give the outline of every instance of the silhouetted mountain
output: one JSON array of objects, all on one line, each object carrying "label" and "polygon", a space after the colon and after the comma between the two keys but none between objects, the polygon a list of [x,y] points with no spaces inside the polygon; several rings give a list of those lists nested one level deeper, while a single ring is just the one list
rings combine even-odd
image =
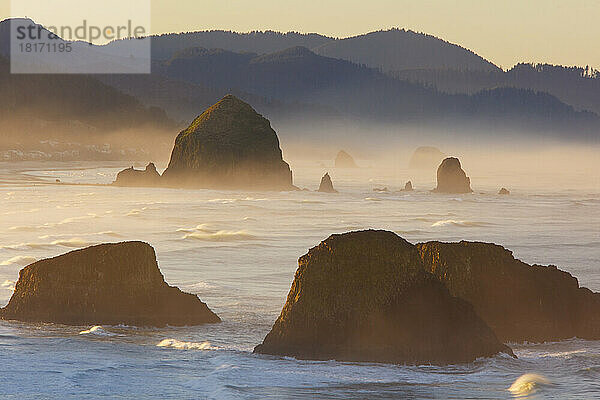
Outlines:
[{"label": "silhouetted mountain", "polygon": [[93,78],[85,75],[26,75],[10,74],[8,61],[0,57],[0,113],[12,116],[29,115],[48,120],[76,120],[102,130],[138,127],[142,125],[167,126],[174,125],[162,110],[145,108],[138,100],[131,96],[123,94],[114,88],[104,84]]},{"label": "silhouetted mountain", "polygon": [[410,122],[425,123],[448,122],[456,123],[464,120],[496,122],[509,126],[515,124],[542,129],[587,128],[597,123],[598,118],[594,114],[578,113],[552,96],[528,90],[508,89],[489,90],[472,96],[462,95],[449,95],[424,86],[395,78],[372,69],[343,60],[320,56],[303,47],[294,47],[277,53],[262,55],[196,48],[180,52],[170,60],[156,65],[156,72],[172,78],[181,79],[200,85],[229,90],[236,90],[284,101],[327,105],[352,118],[371,119],[381,122]]},{"label": "silhouetted mountain", "polygon": [[239,33],[228,31],[215,30],[215,31],[192,32],[186,33],[158,35],[152,37],[152,54],[154,59],[163,60],[169,59],[178,52],[192,47],[215,48],[224,49],[235,52],[251,52],[261,54],[276,52],[290,47],[299,46],[315,48],[334,39],[317,34],[302,34],[294,32],[282,33],[271,31],[258,31],[247,33]]},{"label": "silhouetted mountain", "polygon": [[[131,159],[144,158],[153,150],[168,150],[176,125],[161,108],[147,108],[135,98],[121,92],[87,75],[19,75],[11,74],[8,60],[0,57],[0,118],[2,122],[0,129],[0,151],[16,151],[15,159]],[[37,155],[25,154],[33,150]],[[7,154],[0,154],[0,158],[6,158]]]},{"label": "silhouetted mountain", "polygon": [[392,73],[393,76],[428,85],[448,93],[466,93],[471,94],[486,89],[501,87],[513,87],[547,92],[555,96],[562,101],[571,105],[580,110],[588,110],[600,114],[600,72],[580,67],[568,67],[544,64],[518,64],[508,71],[480,71],[447,69],[439,70],[424,69],[418,70],[408,70]]},{"label": "silhouetted mountain", "polygon": [[374,32],[362,35],[330,42],[313,49],[317,54],[342,59],[380,69],[385,72],[409,69],[444,69],[448,68],[481,71],[499,71],[498,67],[471,51],[433,36],[402,29],[394,29],[390,30]]},{"label": "silhouetted mountain", "polygon": [[287,103],[280,100],[257,95],[240,90],[205,86],[167,77],[154,73],[150,75],[127,75],[115,74],[94,76],[99,80],[116,88],[120,91],[135,97],[148,107],[157,107],[166,111],[169,117],[185,125],[189,124],[197,115],[198,110],[207,108],[225,96],[230,93],[251,104],[259,112],[274,121],[304,118],[335,118],[340,115],[333,107],[306,103],[293,102]]},{"label": "silhouetted mountain", "polygon": [[[600,123],[596,114],[578,112],[552,95],[536,91],[549,87],[576,103],[577,95],[565,82],[575,79],[583,86],[597,80],[575,71],[523,66],[505,73],[472,52],[430,36],[402,30],[392,30],[336,41],[317,35],[279,34],[272,32],[241,34],[221,31],[162,36],[155,38],[159,50],[155,58],[174,53],[168,60],[154,61],[151,75],[46,76],[42,75],[4,77],[10,83],[0,89],[5,111],[46,120],[74,121],[98,131],[169,123],[160,109],[146,110],[146,105],[166,109],[171,117],[183,123],[227,93],[232,93],[253,104],[257,110],[275,121],[290,118],[316,122],[324,118],[381,123],[428,125],[434,127],[474,127],[484,134],[496,127],[503,129],[532,129],[553,135],[569,133],[570,137],[597,137]],[[340,50],[355,52],[360,65],[346,60],[319,55],[304,46],[295,46],[264,54],[268,50],[297,42],[317,48],[321,52]],[[451,84],[444,74],[453,74],[457,66],[465,71],[463,81],[471,83],[468,90],[460,91],[460,84],[455,84],[456,94],[440,92],[436,87],[438,82]],[[202,41],[245,49],[241,51],[185,46]],[[489,85],[500,78],[533,83],[519,85],[501,84]],[[587,88],[582,102],[591,103],[597,95]],[[388,68],[420,68],[394,73],[380,71]],[[118,41],[107,46],[126,49],[128,41]],[[88,46],[93,56],[99,46]],[[6,31],[7,20],[0,27]],[[475,83],[468,77],[477,77]]]}]

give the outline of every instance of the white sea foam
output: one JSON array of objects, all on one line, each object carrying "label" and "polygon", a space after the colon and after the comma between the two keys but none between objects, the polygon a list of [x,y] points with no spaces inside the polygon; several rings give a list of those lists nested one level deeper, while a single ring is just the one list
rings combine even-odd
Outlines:
[{"label": "white sea foam", "polygon": [[71,217],[67,218],[55,223],[50,223],[50,222],[39,225],[25,226],[14,226],[7,229],[13,231],[19,231],[32,232],[38,230],[53,228],[60,226],[77,222],[85,220],[98,218],[98,215],[90,213],[84,216]]},{"label": "white sea foam", "polygon": [[[93,245],[94,243],[85,240],[79,237],[75,237],[73,238],[56,240],[49,243],[38,243],[32,242],[22,243],[0,246],[0,249],[13,250],[40,249],[44,249],[57,246],[63,247],[76,248],[85,247]],[[50,235],[39,237],[42,239],[47,239],[53,236]]]},{"label": "white sea foam", "polygon": [[171,348],[182,350],[215,350],[219,348],[212,346],[210,342],[189,342],[181,341],[174,339],[165,339],[158,343],[156,347]]},{"label": "white sea foam", "polygon": [[[89,219],[93,219],[98,218],[98,214],[96,214],[91,213],[84,216],[72,217],[67,218],[55,224],[59,226],[76,222]],[[44,224],[47,225],[51,226],[54,224]]]},{"label": "white sea foam", "polygon": [[193,228],[181,228],[176,231],[186,234],[181,239],[192,239],[204,241],[226,241],[249,240],[256,237],[252,234],[244,230],[220,230],[210,229],[209,224],[200,224]]},{"label": "white sea foam", "polygon": [[231,241],[246,240],[250,240],[255,238],[255,236],[248,232],[243,230],[237,231],[223,230],[213,232],[196,232],[188,233],[182,237],[185,239],[192,239],[204,241]]},{"label": "white sea foam", "polygon": [[27,256],[16,256],[11,258],[0,263],[0,266],[8,266],[13,265],[24,266],[28,265],[37,261],[37,259],[33,257]]},{"label": "white sea foam", "polygon": [[193,292],[200,290],[213,289],[218,287],[214,285],[206,282],[201,281],[196,283],[184,286],[186,290]]},{"label": "white sea foam", "polygon": [[519,397],[524,397],[534,393],[542,386],[547,385],[551,383],[547,378],[541,375],[530,373],[523,375],[516,380],[508,389],[514,396]]},{"label": "white sea foam", "polygon": [[15,226],[7,228],[10,231],[14,231],[31,232],[40,229],[40,226]]},{"label": "white sea foam", "polygon": [[549,353],[541,355],[541,358],[567,358],[573,355],[577,354],[586,353],[586,350],[575,350],[573,351],[567,351],[561,352]]},{"label": "white sea foam", "polygon": [[209,228],[209,224],[200,224],[193,228],[183,228],[177,229],[177,232],[191,233],[196,232],[212,232]]},{"label": "white sea foam", "polygon": [[44,243],[36,243],[31,242],[27,243],[22,243],[7,245],[0,246],[0,249],[13,250],[35,249],[39,249],[48,247],[51,245]]},{"label": "white sea foam", "polygon": [[433,227],[454,226],[459,227],[482,227],[491,225],[491,224],[484,222],[469,221],[459,220],[441,220],[436,222],[431,225]]},{"label": "white sea foam", "polygon": [[115,334],[108,332],[101,326],[94,326],[89,329],[79,332],[79,335],[87,335],[106,336],[115,336]]},{"label": "white sea foam", "polygon": [[0,286],[4,289],[12,291],[16,290],[15,289],[16,282],[11,280],[5,280]]},{"label": "white sea foam", "polygon": [[77,248],[90,246],[92,243],[88,242],[81,238],[74,238],[63,240],[57,240],[52,242],[51,245],[61,246],[64,247]]},{"label": "white sea foam", "polygon": [[3,215],[14,215],[26,213],[35,213],[41,210],[38,208],[34,208],[32,209],[27,210],[9,211],[4,213]]},{"label": "white sea foam", "polygon": [[97,235],[102,235],[114,237],[122,237],[122,235],[113,231],[106,231],[102,232],[98,232]]}]

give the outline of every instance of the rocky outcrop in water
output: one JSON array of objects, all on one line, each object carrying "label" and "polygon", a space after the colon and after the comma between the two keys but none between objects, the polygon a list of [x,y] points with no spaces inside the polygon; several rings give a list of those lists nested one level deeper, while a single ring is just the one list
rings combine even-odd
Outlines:
[{"label": "rocky outcrop in water", "polygon": [[477,313],[494,331],[499,339],[505,342],[536,342],[553,341],[575,337],[598,340],[600,336],[600,295],[584,288],[580,288],[577,279],[553,266],[529,265],[514,258],[511,252],[495,244],[470,242],[450,243],[431,242],[417,245],[419,252],[427,271],[432,273],[449,289],[450,293],[471,303]]},{"label": "rocky outcrop in water", "polygon": [[163,175],[165,185],[223,189],[276,190],[295,190],[292,181],[292,173],[288,164],[283,160],[278,137],[267,119],[260,115],[248,104],[232,95],[228,95],[195,119],[189,127],[180,133],[176,140],[168,168]]},{"label": "rocky outcrop in water", "polygon": [[295,357],[301,359],[386,362],[393,363],[429,363],[442,364],[470,362],[479,357],[492,356],[501,352],[512,354],[510,349],[499,342],[493,332],[475,313],[471,305],[465,301],[451,296],[446,288],[431,273],[426,272],[415,246],[391,232],[379,231],[364,231],[332,236],[300,258],[297,272],[282,313],[261,345],[256,347],[255,352],[259,353]]},{"label": "rocky outcrop in water", "polygon": [[158,172],[154,163],[149,163],[144,170],[135,170],[133,166],[118,173],[114,184],[118,186],[147,186],[151,187],[159,185],[161,176]]},{"label": "rocky outcrop in water", "polygon": [[7,306],[0,310],[0,319],[30,322],[45,322],[72,325],[121,324],[138,326],[193,325],[220,322],[219,318],[195,295],[184,293],[177,288],[167,285],[158,267],[154,250],[150,245],[140,242],[126,242],[114,244],[105,244],[74,251],[57,257],[36,262],[22,269],[13,294]]},{"label": "rocky outcrop in water", "polygon": [[342,150],[337,154],[335,161],[335,167],[338,168],[356,168],[358,167],[354,160],[352,156],[346,152]]},{"label": "rocky outcrop in water", "polygon": [[404,189],[401,191],[406,192],[412,192],[414,189],[411,181],[408,181],[405,185]]},{"label": "rocky outcrop in water", "polygon": [[451,157],[443,160],[437,171],[437,186],[434,192],[441,193],[449,193],[456,194],[471,193],[472,191],[470,184],[470,181],[462,167],[460,162],[457,158]]},{"label": "rocky outcrop in water", "polygon": [[318,190],[318,192],[329,193],[338,193],[338,191],[334,189],[334,187],[330,176],[327,172],[323,177],[321,181],[320,186]]},{"label": "rocky outcrop in water", "polygon": [[510,191],[509,190],[505,188],[501,188],[498,193],[500,195],[510,195]]},{"label": "rocky outcrop in water", "polygon": [[438,148],[434,147],[425,146],[417,148],[411,157],[409,164],[409,169],[432,170],[447,156],[441,152]]}]

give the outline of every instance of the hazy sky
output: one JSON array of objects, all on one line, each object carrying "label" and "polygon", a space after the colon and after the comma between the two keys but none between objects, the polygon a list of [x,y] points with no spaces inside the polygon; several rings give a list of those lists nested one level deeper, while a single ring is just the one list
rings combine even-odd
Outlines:
[{"label": "hazy sky", "polygon": [[[152,0],[152,32],[158,33],[213,29],[222,29],[240,31],[263,30],[314,32],[340,37],[344,37],[392,27],[406,28],[431,34],[468,48],[497,64],[505,68],[521,61],[544,62],[569,65],[589,65],[600,69],[600,0],[336,0]],[[4,18],[10,15],[9,0],[0,0],[0,17]]]}]

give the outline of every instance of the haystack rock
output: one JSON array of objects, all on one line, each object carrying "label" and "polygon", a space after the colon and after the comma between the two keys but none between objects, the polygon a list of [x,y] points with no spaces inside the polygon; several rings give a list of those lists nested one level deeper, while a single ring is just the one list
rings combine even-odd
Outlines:
[{"label": "haystack rock", "polygon": [[292,173],[288,164],[283,160],[279,140],[269,121],[258,113],[248,104],[232,95],[228,95],[194,120],[190,126],[178,135],[167,170],[163,173],[163,179],[168,186],[187,186],[203,188],[265,190],[295,190],[292,181]]},{"label": "haystack rock", "polygon": [[443,160],[437,171],[437,187],[433,192],[444,193],[451,193],[455,194],[472,193],[472,190],[470,184],[470,180],[462,168],[460,162],[457,158],[451,157]]},{"label": "haystack rock", "polygon": [[335,161],[335,167],[338,168],[356,168],[358,167],[354,160],[352,156],[346,152],[342,150],[337,154]]},{"label": "haystack rock", "polygon": [[39,261],[22,269],[13,294],[7,306],[0,310],[0,318],[7,320],[56,323],[71,325],[112,325],[123,324],[137,326],[193,325],[220,322],[219,317],[194,295],[181,292],[178,288],[168,286],[159,270],[154,250],[150,245],[140,242],[125,242],[114,244],[104,244],[74,251],[54,258]]},{"label": "haystack rock", "polygon": [[114,184],[118,186],[155,186],[159,185],[161,176],[158,172],[154,163],[149,163],[144,170],[135,170],[133,166],[118,173]]},{"label": "haystack rock", "polygon": [[335,190],[330,176],[327,172],[323,177],[321,181],[320,186],[318,190],[318,192],[329,193],[337,193],[337,190]]},{"label": "haystack rock", "polygon": [[477,315],[470,304],[463,300],[451,296],[446,288],[430,273],[426,272],[415,246],[389,231],[363,231],[332,236],[300,258],[297,272],[282,313],[261,345],[255,348],[256,353],[295,357],[301,359],[355,361],[397,363],[427,363],[442,364],[471,362],[479,357],[492,356],[501,352],[512,354],[511,349],[499,342],[493,332]]},{"label": "haystack rock", "polygon": [[600,295],[579,286],[577,279],[553,266],[529,265],[514,258],[510,251],[496,244],[467,242],[453,243],[431,242],[417,245],[419,252],[427,271],[433,273],[449,290],[452,295],[465,300],[472,304],[476,312],[494,331],[499,339],[505,342],[536,342],[553,341],[575,337],[596,340],[600,339]]},{"label": "haystack rock", "polygon": [[414,189],[411,181],[408,181],[405,185],[404,189],[401,191],[408,192],[412,192]]},{"label": "haystack rock", "polygon": [[441,152],[438,148],[434,147],[425,146],[417,148],[411,157],[409,164],[409,169],[432,170],[447,156]]},{"label": "haystack rock", "polygon": [[509,190],[505,188],[501,188],[499,192],[497,193],[500,195],[510,195],[510,191]]}]

